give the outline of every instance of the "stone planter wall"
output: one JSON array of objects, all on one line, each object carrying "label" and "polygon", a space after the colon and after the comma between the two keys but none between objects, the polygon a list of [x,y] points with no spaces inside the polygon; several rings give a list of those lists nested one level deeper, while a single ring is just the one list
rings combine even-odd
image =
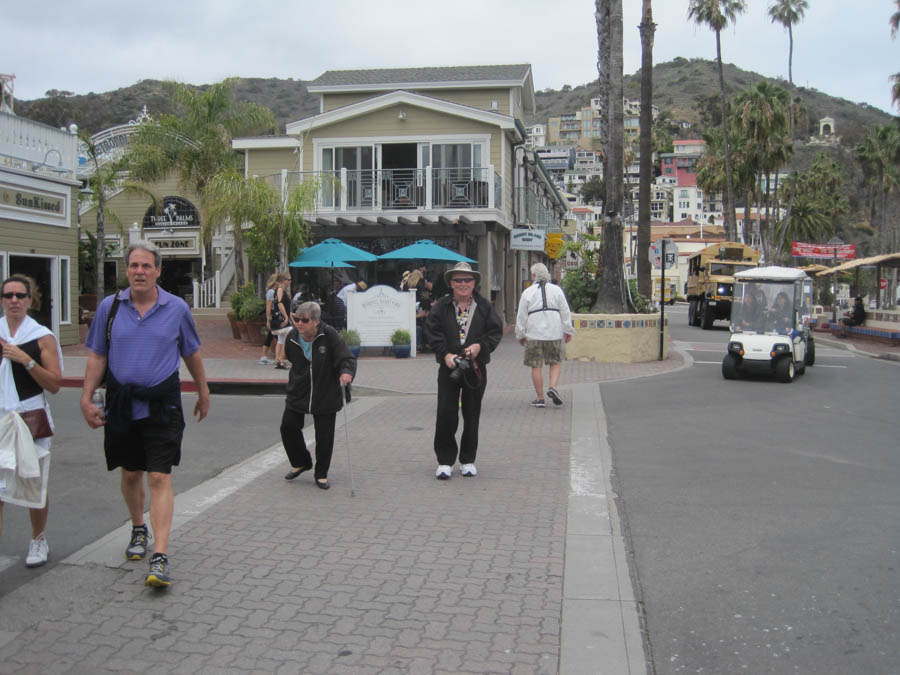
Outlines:
[{"label": "stone planter wall", "polygon": [[[576,334],[566,346],[566,360],[579,360],[586,359],[603,362],[633,363],[657,360],[659,355],[659,314],[572,314]],[[663,357],[667,359],[668,353],[667,340],[663,342]],[[668,338],[668,328],[664,336]]]}]

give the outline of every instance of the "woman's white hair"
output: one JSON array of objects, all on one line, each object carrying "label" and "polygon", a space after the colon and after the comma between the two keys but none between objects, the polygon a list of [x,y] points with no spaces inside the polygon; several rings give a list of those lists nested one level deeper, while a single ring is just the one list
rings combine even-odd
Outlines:
[{"label": "woman's white hair", "polygon": [[551,279],[548,269],[544,264],[539,262],[532,265],[530,269],[532,276],[535,281],[550,281]]}]

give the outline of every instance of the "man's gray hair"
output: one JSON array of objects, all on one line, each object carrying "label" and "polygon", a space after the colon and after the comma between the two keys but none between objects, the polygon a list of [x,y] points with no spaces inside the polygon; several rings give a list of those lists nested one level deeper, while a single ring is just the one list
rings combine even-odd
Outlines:
[{"label": "man's gray hair", "polygon": [[148,241],[135,241],[128,246],[126,250],[125,257],[126,266],[128,265],[131,253],[135,250],[141,249],[151,253],[154,257],[154,265],[157,269],[161,267],[161,254],[159,248],[154,244]]},{"label": "man's gray hair", "polygon": [[308,301],[299,304],[291,310],[294,316],[304,316],[309,318],[312,320],[319,320],[321,316],[321,309],[318,303],[312,301]]},{"label": "man's gray hair", "polygon": [[544,264],[539,262],[532,265],[530,269],[532,275],[536,281],[545,281],[549,282],[551,279],[548,269]]}]

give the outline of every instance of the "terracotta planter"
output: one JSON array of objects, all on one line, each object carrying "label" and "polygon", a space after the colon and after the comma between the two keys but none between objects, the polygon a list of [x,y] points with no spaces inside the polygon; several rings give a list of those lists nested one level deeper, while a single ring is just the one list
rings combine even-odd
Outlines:
[{"label": "terracotta planter", "polygon": [[232,333],[233,339],[241,340],[241,335],[240,330],[238,326],[238,320],[233,312],[229,312],[227,315],[230,325]]},{"label": "terracotta planter", "polygon": [[245,341],[249,341],[249,336],[247,322],[243,320],[239,319],[236,322],[240,335],[240,338]]},{"label": "terracotta planter", "polygon": [[250,343],[257,346],[261,346],[264,344],[266,336],[265,329],[265,320],[247,320],[246,323],[248,335],[248,339]]}]

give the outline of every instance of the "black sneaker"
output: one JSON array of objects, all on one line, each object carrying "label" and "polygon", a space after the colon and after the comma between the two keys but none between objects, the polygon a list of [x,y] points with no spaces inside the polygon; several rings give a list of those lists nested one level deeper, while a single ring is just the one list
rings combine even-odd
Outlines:
[{"label": "black sneaker", "polygon": [[159,553],[155,553],[150,560],[149,571],[145,579],[145,586],[161,588],[168,588],[171,584],[171,579],[169,576],[169,568],[167,556]]},{"label": "black sneaker", "polygon": [[545,403],[544,399],[534,399],[536,400],[532,401],[530,405],[537,408],[543,408],[545,407]]},{"label": "black sneaker", "polygon": [[147,551],[147,546],[150,537],[146,525],[139,527],[134,527],[132,531],[130,542],[126,550],[126,559],[131,560],[139,560],[145,558]]},{"label": "black sneaker", "polygon": [[552,400],[554,404],[558,406],[563,404],[563,401],[556,390],[552,387],[547,389],[547,396]]}]

